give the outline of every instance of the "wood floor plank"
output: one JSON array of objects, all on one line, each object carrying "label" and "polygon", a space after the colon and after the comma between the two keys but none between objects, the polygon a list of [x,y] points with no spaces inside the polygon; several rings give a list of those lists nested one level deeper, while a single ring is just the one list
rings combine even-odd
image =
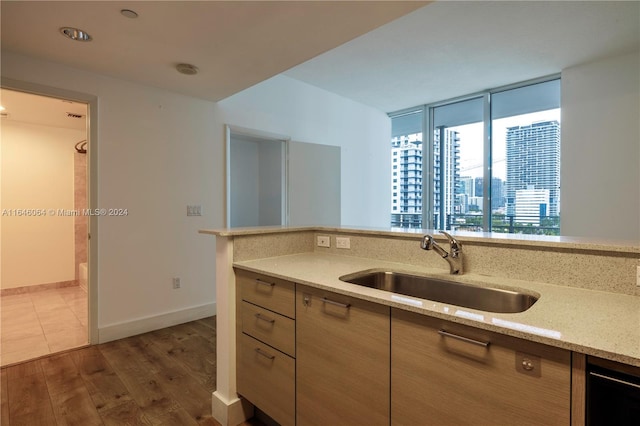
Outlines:
[{"label": "wood floor plank", "polygon": [[138,337],[115,341],[99,348],[126,386],[131,396],[140,407],[146,418],[153,424],[158,424],[169,412],[181,409],[178,404],[162,386],[156,375],[158,366],[154,366],[141,356],[137,348],[140,344]]},{"label": "wood floor plank", "polygon": [[93,346],[76,351],[70,354],[84,382],[96,408],[99,413],[109,410],[120,405],[129,404],[132,400],[126,387],[120,378],[97,347]]},{"label": "wood floor plank", "polygon": [[34,360],[15,365],[7,368],[7,376],[9,380],[19,379],[30,375],[37,374],[42,374],[42,371],[40,363],[38,360]]},{"label": "wood floor plank", "polygon": [[80,374],[69,353],[65,353],[60,355],[44,358],[40,360],[57,423],[67,425],[102,425],[102,421]]},{"label": "wood floor plank", "polygon": [[[8,400],[10,424],[14,426],[23,425],[44,425],[48,426],[56,424],[56,420],[47,387],[45,378],[39,366],[27,365],[37,363],[37,361],[35,361],[8,368],[7,377]],[[30,371],[30,374],[22,374],[26,371]]]},{"label": "wood floor plank", "polygon": [[106,409],[99,412],[105,426],[118,426],[127,425],[131,426],[148,425],[153,425],[145,416],[138,404],[134,400],[130,400],[123,403]]},{"label": "wood floor plank", "polygon": [[213,345],[213,350],[215,350],[216,337],[215,324],[211,325],[211,324],[207,322],[202,320],[198,320],[187,324],[192,328],[197,331],[197,334],[206,339]]},{"label": "wood floor plank", "polygon": [[[176,328],[172,327],[168,329],[164,329],[162,333],[151,332],[148,337],[159,338],[154,340],[154,344],[163,350],[171,358],[185,366],[190,375],[206,387],[209,391],[213,392],[216,387],[216,357],[215,346],[212,346],[208,340],[184,327]],[[175,333],[171,331],[175,329]]]},{"label": "wood floor plank", "polygon": [[160,367],[157,376],[162,383],[164,387],[172,396],[189,414],[198,424],[210,424],[209,420],[212,419],[210,399],[211,399],[211,391],[205,386],[195,381],[189,372],[184,366],[168,356],[161,348],[155,345],[152,337],[143,335],[140,339],[148,344],[139,348],[141,355]]},{"label": "wood floor plank", "polygon": [[8,377],[7,370],[4,368],[0,370],[0,398],[1,402],[0,407],[0,425],[5,426],[10,426],[9,414],[8,395],[8,388],[7,383]]}]

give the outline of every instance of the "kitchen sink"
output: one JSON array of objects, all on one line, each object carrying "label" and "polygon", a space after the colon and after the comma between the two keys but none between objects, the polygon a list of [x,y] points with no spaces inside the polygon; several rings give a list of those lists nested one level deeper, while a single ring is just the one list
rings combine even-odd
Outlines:
[{"label": "kitchen sink", "polygon": [[342,276],[339,279],[345,282],[413,297],[485,311],[499,313],[516,313],[526,311],[537,301],[538,297],[517,291],[502,288],[484,287],[456,282],[443,279],[408,274],[400,272],[381,270],[368,270]]}]

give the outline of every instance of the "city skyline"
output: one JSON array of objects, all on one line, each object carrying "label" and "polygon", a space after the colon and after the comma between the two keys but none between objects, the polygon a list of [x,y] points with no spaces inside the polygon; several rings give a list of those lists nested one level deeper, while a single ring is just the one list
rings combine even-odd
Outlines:
[{"label": "city skyline", "polygon": [[[519,115],[493,121],[493,152],[500,155],[494,155],[490,213],[511,216],[520,215],[534,218],[521,221],[516,218],[519,223],[539,226],[543,217],[559,215],[560,109]],[[444,229],[455,216],[469,214],[480,216],[486,213],[481,192],[484,171],[482,142],[483,138],[483,123],[474,123],[466,125],[447,128],[443,127],[434,130],[434,187],[432,191],[434,210],[434,226]],[[403,164],[393,163],[395,181],[392,185],[392,226],[420,226],[422,218],[422,132],[392,138],[392,163],[400,158],[400,151],[411,150],[412,168],[411,180],[405,172],[401,178]],[[525,181],[514,178],[519,169],[522,176],[529,176]],[[441,133],[445,135],[444,146],[439,143]],[[525,136],[513,136],[519,133],[529,133],[529,139]],[[440,157],[440,149],[445,149],[444,156]],[[439,175],[444,164],[444,176]]]}]

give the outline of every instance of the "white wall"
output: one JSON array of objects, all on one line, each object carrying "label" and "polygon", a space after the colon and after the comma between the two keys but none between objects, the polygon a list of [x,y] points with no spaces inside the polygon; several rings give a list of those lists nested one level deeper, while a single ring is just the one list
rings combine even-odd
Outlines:
[{"label": "white wall", "polygon": [[336,146],[294,142],[290,142],[288,159],[289,169],[289,224],[293,226],[317,225],[324,226],[339,226],[341,221],[341,148]]},{"label": "white wall", "polygon": [[[212,103],[23,56],[2,51],[2,76],[10,78],[98,96],[98,138],[97,145],[98,171],[98,208],[128,208],[128,217],[98,217],[98,326],[101,330],[148,317],[158,316],[213,303],[215,294],[214,239],[197,233],[200,228],[221,227],[223,214],[223,187],[219,172],[223,167],[223,147],[214,145],[213,134],[217,130],[210,122],[215,110]],[[203,217],[186,217],[187,204],[202,204]],[[182,278],[182,289],[172,290],[172,279],[175,275]]]},{"label": "white wall", "polygon": [[231,181],[230,190],[230,227],[236,227],[282,225],[283,159],[284,141],[249,139],[231,133],[230,150],[230,169],[229,173]]},{"label": "white wall", "polygon": [[561,235],[636,240],[640,239],[640,55],[637,53],[611,58],[566,69],[562,73],[561,196]]},{"label": "white wall", "polygon": [[386,114],[379,111],[283,75],[279,75],[219,102],[216,109],[217,130],[215,134],[220,138],[224,136],[223,125],[228,124],[288,136],[294,141],[339,146],[341,150],[341,225],[388,227],[390,218],[390,151],[389,147],[390,121]]},{"label": "white wall", "polygon": [[[197,233],[198,229],[224,227],[225,137],[224,123],[287,135],[298,141],[340,146],[342,155],[342,223],[386,227],[389,219],[389,161],[388,140],[390,121],[384,113],[284,76],[278,76],[244,91],[217,104],[8,52],[2,51],[2,77],[98,96],[98,136],[97,147],[98,208],[128,208],[127,217],[102,217],[98,219],[98,325],[101,336],[119,337],[127,330],[127,324],[143,324],[129,329],[141,332],[161,324],[147,319],[215,304],[215,238]],[[186,217],[187,204],[202,204],[203,217]],[[182,277],[182,289],[173,291],[171,279],[176,276]],[[347,164],[359,164],[357,169]]]},{"label": "white wall", "polygon": [[[17,122],[3,118],[1,130],[2,172],[1,209],[8,214],[2,214],[1,243],[4,250],[1,260],[1,272],[0,287],[4,289],[75,280],[74,220],[73,216],[62,216],[50,213],[48,209],[74,210],[74,144],[87,137],[84,131]],[[14,216],[10,213],[17,209],[45,209],[45,214],[36,216]]]},{"label": "white wall", "polygon": [[259,212],[260,201],[259,196],[260,192],[259,177],[259,149],[258,142],[248,140],[238,137],[232,136],[230,144],[230,169],[229,173],[231,182],[230,189],[230,227],[237,227],[256,226],[260,223]]}]

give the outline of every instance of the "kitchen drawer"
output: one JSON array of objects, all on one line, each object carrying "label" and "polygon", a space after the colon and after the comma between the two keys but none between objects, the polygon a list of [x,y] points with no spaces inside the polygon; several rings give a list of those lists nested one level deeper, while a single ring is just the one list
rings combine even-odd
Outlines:
[{"label": "kitchen drawer", "polygon": [[241,317],[242,325],[242,331],[247,334],[295,358],[295,320],[278,314],[247,302],[243,300]]},{"label": "kitchen drawer", "polygon": [[237,380],[237,389],[239,393],[269,416],[282,425],[293,425],[295,421],[295,360],[287,355],[278,351],[267,345],[245,334],[241,334],[239,345],[240,355],[238,359]]},{"label": "kitchen drawer", "polygon": [[244,300],[291,318],[295,318],[295,287],[294,283],[284,280],[245,271],[236,270],[236,282],[241,294],[242,300]]}]

